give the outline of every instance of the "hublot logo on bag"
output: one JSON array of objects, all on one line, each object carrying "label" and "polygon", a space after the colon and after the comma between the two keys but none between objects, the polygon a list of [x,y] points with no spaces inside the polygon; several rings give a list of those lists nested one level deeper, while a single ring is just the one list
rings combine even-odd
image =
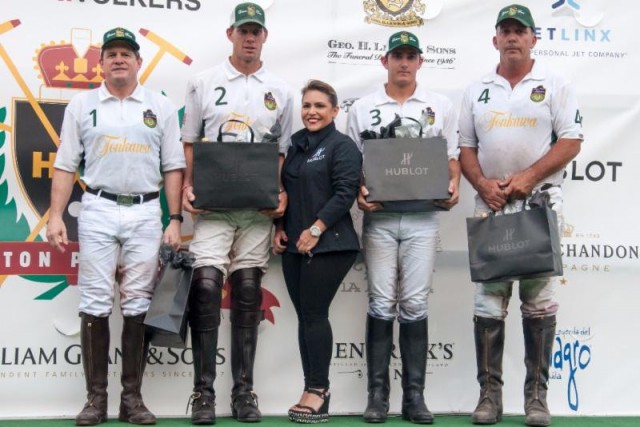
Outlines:
[{"label": "hublot logo on bag", "polygon": [[413,152],[405,152],[399,164],[404,167],[392,168],[385,168],[385,176],[420,176],[427,175],[428,167],[419,167],[411,168],[411,161],[413,156]]},{"label": "hublot logo on bag", "polygon": [[487,248],[490,253],[497,253],[524,249],[528,247],[530,243],[530,240],[513,241],[515,233],[515,228],[507,228],[505,232],[503,239],[503,243],[491,245]]}]

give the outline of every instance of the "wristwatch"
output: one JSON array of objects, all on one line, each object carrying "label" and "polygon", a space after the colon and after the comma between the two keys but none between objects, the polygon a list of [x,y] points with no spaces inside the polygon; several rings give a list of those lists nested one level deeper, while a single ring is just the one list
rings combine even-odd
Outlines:
[{"label": "wristwatch", "polygon": [[182,215],[180,214],[173,214],[169,215],[169,220],[176,220],[182,223],[184,219]]},{"label": "wristwatch", "polygon": [[316,225],[312,225],[309,229],[310,233],[313,237],[318,238],[320,237],[322,233],[321,229],[317,226]]}]

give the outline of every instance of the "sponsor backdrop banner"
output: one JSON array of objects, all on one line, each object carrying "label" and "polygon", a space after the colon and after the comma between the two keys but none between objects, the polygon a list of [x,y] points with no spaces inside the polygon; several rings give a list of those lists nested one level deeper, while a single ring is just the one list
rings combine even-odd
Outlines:
[{"label": "sponsor backdrop banner", "polygon": [[[0,10],[0,360],[0,418],[71,417],[83,406],[85,392],[79,344],[77,245],[62,255],[53,254],[44,240],[53,163],[64,106],[75,93],[100,85],[98,62],[102,33],[120,25],[136,33],[144,62],[139,81],[183,106],[187,78],[226,59],[232,48],[225,34],[234,0],[31,0],[15,1]],[[637,392],[640,374],[632,365],[640,351],[640,342],[622,331],[636,331],[637,315],[640,231],[635,224],[639,202],[632,196],[640,179],[640,149],[634,138],[640,135],[640,87],[629,78],[640,68],[640,37],[629,18],[639,7],[633,0],[522,0],[533,11],[539,36],[533,57],[566,74],[577,87],[586,138],[581,153],[566,169],[565,225],[562,244],[564,275],[557,283],[561,307],[553,353],[549,396],[552,413],[561,415],[638,415]],[[457,104],[466,85],[494,67],[499,57],[492,44],[496,14],[508,1],[436,0],[264,0],[269,35],[263,51],[265,65],[288,82],[299,100],[299,90],[310,77],[326,80],[336,87],[343,107],[337,125],[344,130],[348,108],[354,100],[375,89],[387,76],[379,61],[391,32],[406,28],[420,37],[426,60],[419,74],[419,84],[446,94]],[[469,413],[474,407],[478,396],[472,329],[473,288],[470,282],[464,220],[472,214],[472,189],[466,182],[462,184],[460,204],[451,212],[441,214],[440,244],[430,308],[430,337],[427,389],[428,406],[437,413]],[[264,281],[267,320],[261,324],[255,385],[264,414],[283,414],[299,396],[303,385],[297,346],[296,319],[282,279],[280,260],[274,257]],[[365,265],[359,260],[345,279],[331,311],[335,342],[331,370],[333,413],[361,413],[366,401],[366,366],[364,354],[364,327],[367,302]],[[190,349],[152,348],[143,389],[147,405],[159,416],[183,416],[193,381]],[[515,295],[508,318],[504,368],[506,413],[522,413],[524,369],[519,302]],[[230,369],[228,309],[223,309],[216,385],[219,415],[229,414]],[[110,415],[117,412],[121,361],[119,351],[120,315],[111,319]],[[391,411],[399,411],[401,395],[399,353],[393,353]],[[76,185],[66,216],[74,240],[81,187]],[[188,218],[182,230],[187,241],[193,229]],[[301,128],[297,103],[294,128]]]}]

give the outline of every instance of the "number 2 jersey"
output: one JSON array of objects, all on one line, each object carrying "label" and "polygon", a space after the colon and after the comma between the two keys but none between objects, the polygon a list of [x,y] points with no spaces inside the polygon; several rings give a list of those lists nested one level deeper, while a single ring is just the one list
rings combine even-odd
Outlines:
[{"label": "number 2 jersey", "polygon": [[[190,80],[188,84],[185,105],[185,115],[182,128],[182,142],[191,143],[198,141],[203,137],[210,141],[216,141],[220,132],[225,134],[224,141],[233,140],[245,140],[250,136],[244,123],[251,126],[256,136],[256,142],[260,142],[264,134],[270,131],[274,124],[279,120],[282,132],[278,141],[280,145],[280,153],[286,153],[290,142],[292,120],[293,98],[288,86],[281,80],[277,78],[263,67],[251,75],[245,75],[235,69],[227,58],[225,62],[211,69],[203,71]],[[240,123],[228,120],[236,120]]]}]

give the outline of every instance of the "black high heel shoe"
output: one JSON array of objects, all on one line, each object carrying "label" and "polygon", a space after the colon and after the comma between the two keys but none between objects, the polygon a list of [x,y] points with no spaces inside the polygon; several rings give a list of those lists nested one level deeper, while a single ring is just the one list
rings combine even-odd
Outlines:
[{"label": "black high heel shoe", "polygon": [[329,418],[328,413],[329,409],[330,395],[328,388],[322,391],[310,388],[305,391],[316,395],[323,399],[323,402],[319,409],[304,405],[297,405],[288,411],[289,420],[293,422],[307,424],[313,424],[327,422]]}]

